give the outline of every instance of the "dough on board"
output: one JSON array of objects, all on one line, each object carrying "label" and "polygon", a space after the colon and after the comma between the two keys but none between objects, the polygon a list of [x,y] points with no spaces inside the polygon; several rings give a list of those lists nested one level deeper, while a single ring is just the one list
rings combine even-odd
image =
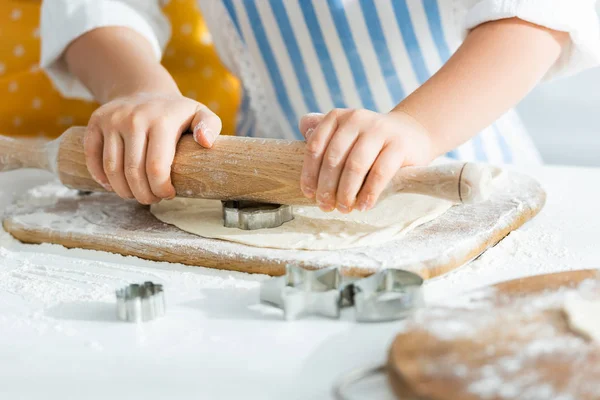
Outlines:
[{"label": "dough on board", "polygon": [[574,292],[572,293],[567,293],[563,306],[563,310],[567,316],[570,329],[579,334],[591,339],[595,342],[600,342],[600,300],[590,300],[583,297],[579,294]]},{"label": "dough on board", "polygon": [[294,207],[294,220],[275,228],[248,231],[235,228],[223,227],[221,201],[215,200],[179,198],[163,201],[151,207],[151,212],[161,221],[174,225],[183,230],[204,237],[236,242],[256,247],[287,249],[330,250],[379,245],[398,238],[418,226],[434,219],[449,209],[454,204],[448,201],[415,194],[398,194],[384,199],[373,209],[367,212],[355,212],[345,215],[336,211],[325,213],[314,207]]}]

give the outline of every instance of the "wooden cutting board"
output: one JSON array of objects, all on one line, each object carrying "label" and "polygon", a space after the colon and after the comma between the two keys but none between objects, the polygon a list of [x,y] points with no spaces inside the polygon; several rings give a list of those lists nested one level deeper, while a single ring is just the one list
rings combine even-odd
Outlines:
[{"label": "wooden cutting board", "polygon": [[496,399],[510,400],[523,399],[539,400],[552,399],[592,400],[600,398],[600,346],[568,329],[567,318],[561,308],[566,292],[576,290],[585,298],[600,300],[600,274],[598,270],[584,270],[535,276],[503,283],[473,292],[442,307],[428,308],[414,316],[408,323],[407,329],[394,340],[389,356],[388,371],[391,384],[399,399],[455,400]]},{"label": "wooden cutting board", "polygon": [[537,214],[545,204],[545,193],[536,181],[526,176],[514,173],[506,173],[499,188],[488,201],[477,204],[455,206],[438,218],[415,229],[399,239],[374,247],[329,251],[286,250],[255,248],[246,245],[199,237],[158,221],[147,208],[132,201],[124,201],[111,194],[94,194],[83,196],[67,190],[58,183],[34,190],[26,199],[14,205],[5,213],[3,227],[16,238],[27,243],[53,243],[65,246],[106,251],[160,261],[176,262],[191,265],[281,276],[287,263],[296,263],[312,269],[335,265],[342,268],[343,275],[366,276],[383,267],[403,268],[418,273],[425,278],[436,276],[458,267],[470,261]]}]

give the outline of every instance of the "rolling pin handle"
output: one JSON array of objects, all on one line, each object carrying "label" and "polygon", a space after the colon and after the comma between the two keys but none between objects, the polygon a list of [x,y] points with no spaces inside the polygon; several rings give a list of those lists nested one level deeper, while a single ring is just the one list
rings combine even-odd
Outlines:
[{"label": "rolling pin handle", "polygon": [[458,204],[469,204],[484,201],[490,196],[493,177],[492,173],[493,167],[467,162],[469,163],[455,163],[422,167],[407,167],[401,168],[392,181],[387,195],[400,192],[426,195],[451,201]]},{"label": "rolling pin handle", "polygon": [[24,168],[31,168],[47,170],[53,172],[55,166],[52,162],[52,154],[57,152],[58,147],[58,143],[54,141],[37,140],[29,139],[16,139],[4,136],[0,136],[0,172],[9,171]]}]

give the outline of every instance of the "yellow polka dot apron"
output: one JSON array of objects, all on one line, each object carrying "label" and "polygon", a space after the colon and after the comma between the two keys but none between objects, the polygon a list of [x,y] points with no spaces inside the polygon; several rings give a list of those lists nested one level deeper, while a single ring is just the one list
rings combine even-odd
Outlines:
[{"label": "yellow polka dot apron", "polygon": [[[90,115],[99,105],[95,103],[62,98],[38,65],[40,50],[39,25],[40,1],[22,0],[2,0],[0,4],[0,99],[0,134],[15,136],[37,136],[56,137],[72,125],[86,125]],[[223,121],[223,133],[233,133],[235,128],[235,117],[239,102],[239,82],[222,65],[212,45],[212,41],[194,0],[182,0],[170,3],[163,9],[173,25],[173,34],[163,58],[163,65],[170,71],[184,95],[204,103],[219,115]]]}]

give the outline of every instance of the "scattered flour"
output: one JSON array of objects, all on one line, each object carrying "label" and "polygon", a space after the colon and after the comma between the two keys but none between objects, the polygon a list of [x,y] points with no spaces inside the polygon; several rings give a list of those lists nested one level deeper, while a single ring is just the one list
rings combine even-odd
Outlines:
[{"label": "scattered flour", "polygon": [[[130,283],[150,280],[165,285],[168,303],[171,307],[175,304],[198,298],[204,290],[222,290],[226,293],[233,288],[241,297],[251,292],[257,296],[259,284],[266,276],[203,268],[191,268],[181,264],[149,261],[105,252],[67,248],[53,244],[25,245],[15,239],[0,227],[0,334],[24,330],[43,336],[50,332],[72,338],[78,337],[83,345],[91,351],[102,351],[103,345],[87,333],[80,331],[77,318],[103,319],[112,318],[115,306],[114,290]],[[25,205],[52,205],[57,201],[57,192],[61,198],[76,197],[78,193],[53,183],[31,189],[18,203]],[[55,221],[42,213],[33,217],[51,227]]]}]

